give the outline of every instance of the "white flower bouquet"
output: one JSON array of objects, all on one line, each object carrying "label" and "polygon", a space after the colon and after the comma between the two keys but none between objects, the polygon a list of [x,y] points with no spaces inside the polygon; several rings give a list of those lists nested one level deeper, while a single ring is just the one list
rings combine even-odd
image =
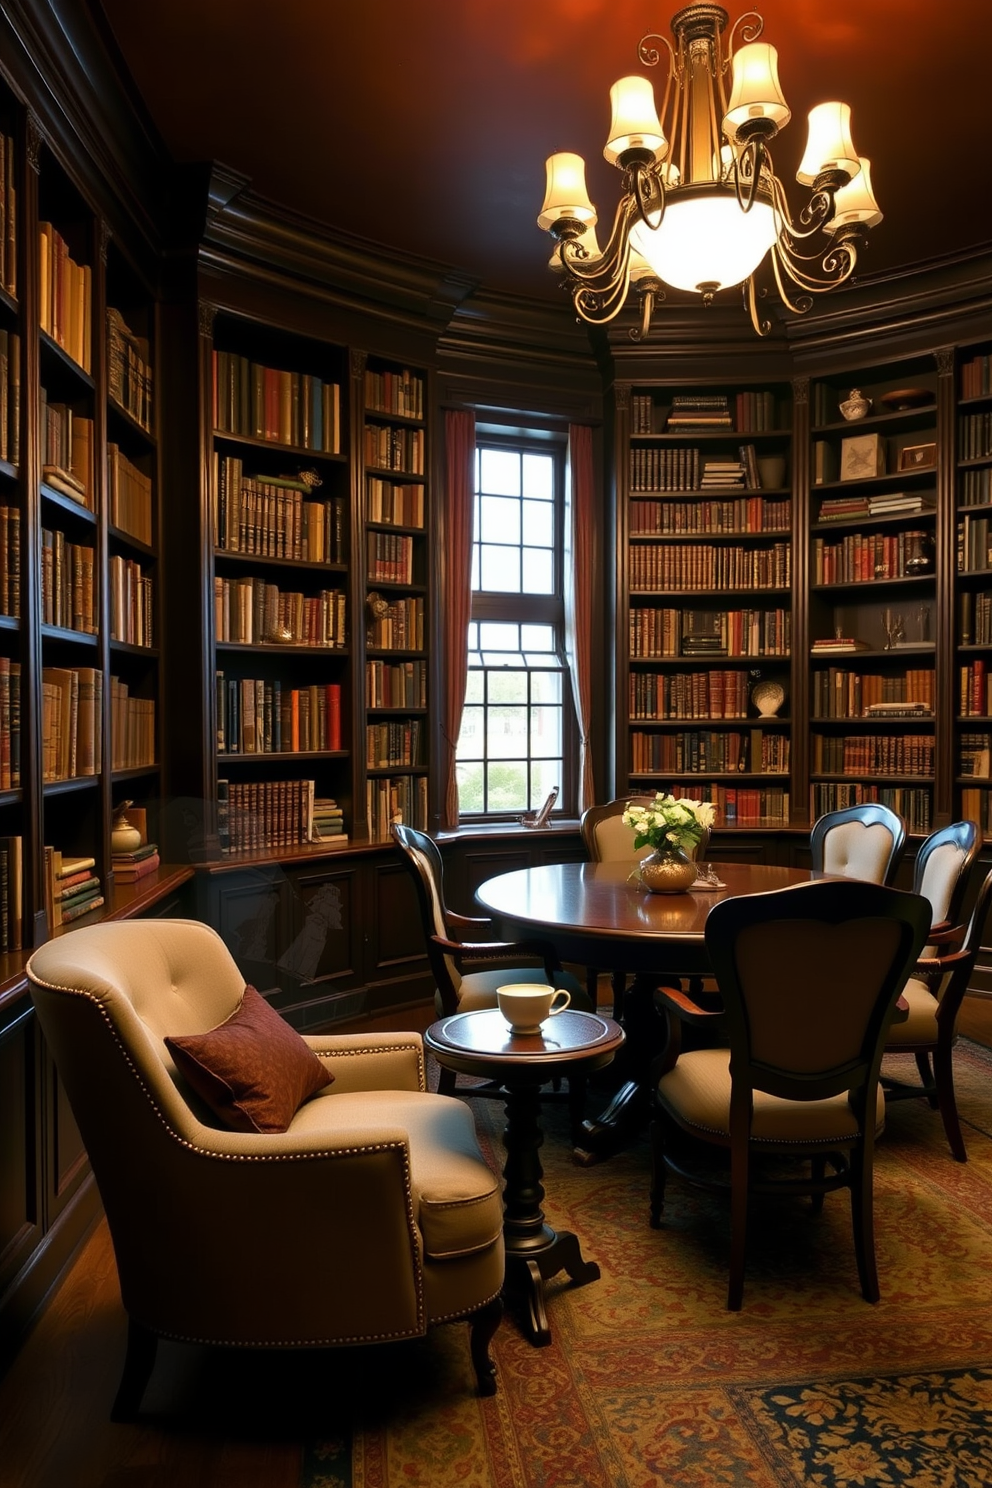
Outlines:
[{"label": "white flower bouquet", "polygon": [[712,804],[686,798],[677,798],[659,792],[650,805],[630,804],[623,814],[622,821],[635,831],[634,847],[651,846],[654,850],[677,848],[687,851],[693,850],[715,822],[715,810]]}]

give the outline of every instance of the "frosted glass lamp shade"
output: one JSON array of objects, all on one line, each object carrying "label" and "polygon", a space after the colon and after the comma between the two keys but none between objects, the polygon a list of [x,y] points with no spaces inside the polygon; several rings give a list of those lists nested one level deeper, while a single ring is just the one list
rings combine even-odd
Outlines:
[{"label": "frosted glass lamp shade", "polygon": [[844,103],[833,101],[815,106],[809,113],[806,149],[795,178],[803,185],[812,185],[817,177],[825,171],[842,170],[853,178],[861,167],[852,141],[850,121],[850,106]]},{"label": "frosted glass lamp shade", "polygon": [[834,215],[825,225],[825,231],[833,233],[846,224],[859,223],[870,229],[882,220],[883,215],[873,194],[870,173],[870,160],[866,157],[860,157],[860,170],[851,181],[837,191],[834,198]]},{"label": "frosted glass lamp shade", "polygon": [[649,80],[638,75],[619,79],[611,88],[612,117],[609,137],[603,153],[608,162],[616,164],[621,154],[632,148],[646,149],[659,158],[667,151],[667,142],[656,112],[653,88]]},{"label": "frosted glass lamp shade", "polygon": [[741,125],[749,120],[760,118],[771,119],[778,130],[786,126],[792,116],[784,97],[778,80],[776,48],[766,43],[756,42],[741,46],[732,58],[732,89],[728,109],[723,122],[724,132],[733,140]]},{"label": "frosted glass lamp shade", "polygon": [[546,196],[537,223],[542,229],[549,230],[554,223],[562,219],[572,219],[589,225],[597,222],[597,214],[588,196],[585,181],[583,157],[570,152],[557,152],[546,160],[547,180]]},{"label": "frosted glass lamp shade", "polygon": [[631,244],[642,254],[658,277],[671,286],[693,292],[702,292],[702,287],[719,289],[741,283],[753,273],[775,241],[775,215],[770,205],[756,200],[747,214],[741,210],[734,193],[725,190],[684,198],[670,198],[660,227],[653,231],[640,221],[631,229]]}]

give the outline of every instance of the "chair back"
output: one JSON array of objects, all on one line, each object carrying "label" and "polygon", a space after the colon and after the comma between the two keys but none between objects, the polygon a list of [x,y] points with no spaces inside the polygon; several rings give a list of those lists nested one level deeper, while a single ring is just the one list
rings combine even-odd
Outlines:
[{"label": "chair back", "polygon": [[[622,817],[629,804],[650,806],[655,798],[653,794],[629,796],[587,808],[580,821],[580,828],[584,844],[591,861],[602,862],[621,861],[639,862],[646,854],[647,848],[634,848],[634,831],[623,823]],[[699,857],[705,859],[710,834],[708,830],[703,833],[698,845],[686,855],[693,859]]]},{"label": "chair back", "polygon": [[[940,948],[932,948],[937,958],[933,967],[936,996],[939,1004],[937,1012],[938,1023],[952,1032],[964,997],[968,990],[978,954],[983,949],[982,942],[989,913],[992,908],[992,870],[980,885],[964,936],[959,946],[951,948],[950,956],[940,957]],[[949,963],[942,968],[941,961]],[[924,955],[932,949],[927,947]]]},{"label": "chair back", "polygon": [[913,890],[928,899],[931,905],[933,924],[956,924],[960,919],[972,868],[981,846],[981,835],[977,824],[972,821],[959,821],[937,830],[924,841],[917,856],[914,872]]},{"label": "chair back", "polygon": [[815,822],[809,837],[813,872],[852,878],[879,884],[891,883],[905,846],[907,826],[900,815],[883,804],[873,802],[860,804],[823,815]]},{"label": "chair back", "polygon": [[442,859],[436,844],[427,834],[404,824],[393,823],[390,831],[413,878],[421,914],[429,960],[446,1013],[456,1011],[462,977],[453,958],[443,953],[432,941],[434,935],[453,940],[449,932],[444,900]]},{"label": "chair back", "polygon": [[760,1090],[791,1100],[817,1100],[859,1089],[867,1100],[876,1085],[884,1038],[899,996],[923,946],[930,922],[930,903],[918,895],[864,882],[818,880],[765,894],[734,897],[717,903],[706,920],[706,948],[723,998],[730,1040],[730,1068],[735,1089]]}]

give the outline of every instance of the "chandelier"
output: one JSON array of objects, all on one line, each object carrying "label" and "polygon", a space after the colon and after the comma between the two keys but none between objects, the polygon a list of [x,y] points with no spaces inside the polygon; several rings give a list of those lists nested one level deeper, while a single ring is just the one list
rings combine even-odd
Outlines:
[{"label": "chandelier", "polygon": [[882,217],[872,192],[869,159],[858,156],[852,143],[849,105],[837,101],[819,104],[810,111],[807,145],[795,177],[810,193],[795,220],[771,157],[770,143],[792,117],[778,81],[776,48],[759,40],[765,22],[755,11],[736,20],[724,44],[728,14],[721,6],[703,3],[682,7],[670,22],[676,43],[650,32],[638,45],[640,63],[654,67],[668,49],[668,74],[660,118],[649,79],[639,76],[623,77],[611,88],[612,122],[604,156],[622,172],[622,192],[608,243],[601,251],[596,238],[597,213],[586,192],[584,159],[566,151],[547,159],[547,192],[538,222],[557,242],[550,266],[559,273],[580,317],[598,325],[617,316],[632,285],[640,303],[641,323],[629,332],[635,340],[648,335],[654,306],[665,298],[664,285],[699,294],[707,306],[721,289],[741,285],[754,328],[762,336],[772,328],[758,307],[767,290],[755,286],[755,274],[767,259],[783,304],[797,315],[809,309],[813,296],[844,283],[854,271],[860,244]]}]

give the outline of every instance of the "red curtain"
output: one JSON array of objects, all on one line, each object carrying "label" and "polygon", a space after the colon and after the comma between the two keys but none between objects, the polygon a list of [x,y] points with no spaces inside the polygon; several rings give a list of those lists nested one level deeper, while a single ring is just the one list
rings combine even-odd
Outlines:
[{"label": "red curtain", "polygon": [[595,523],[592,430],[586,426],[570,424],[568,450],[565,574],[566,649],[580,738],[579,772],[577,803],[579,815],[596,800],[590,740],[592,717],[591,682],[592,660],[592,629],[595,565]]},{"label": "red curtain", "polygon": [[446,478],[443,496],[441,562],[441,620],[442,668],[445,681],[445,694],[441,711],[441,779],[442,791],[441,828],[454,829],[460,821],[455,756],[466,690],[468,627],[471,616],[471,554],[475,445],[475,417],[473,411],[449,410],[445,414]]}]

